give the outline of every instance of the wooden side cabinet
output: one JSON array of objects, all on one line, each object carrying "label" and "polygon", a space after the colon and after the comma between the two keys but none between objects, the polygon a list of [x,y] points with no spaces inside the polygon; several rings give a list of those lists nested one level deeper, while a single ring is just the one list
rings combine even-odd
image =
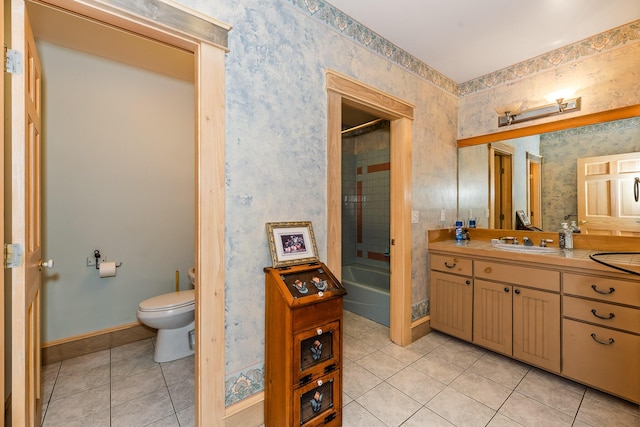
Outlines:
[{"label": "wooden side cabinet", "polygon": [[295,266],[283,269],[265,268],[266,303],[265,360],[265,426],[270,427],[293,426],[313,427],[318,426],[340,426],[342,422],[342,385],[343,309],[342,298],[347,292],[323,263]]},{"label": "wooden side cabinet", "polygon": [[430,299],[431,303],[430,312],[430,324],[432,328],[467,341],[471,341],[472,335],[473,292],[472,261],[468,259],[431,254],[430,261]]}]

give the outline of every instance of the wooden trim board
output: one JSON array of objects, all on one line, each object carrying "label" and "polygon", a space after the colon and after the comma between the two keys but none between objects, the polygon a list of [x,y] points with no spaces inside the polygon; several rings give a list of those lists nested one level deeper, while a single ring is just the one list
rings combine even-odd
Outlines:
[{"label": "wooden trim board", "polygon": [[155,336],[157,331],[138,322],[134,322],[116,327],[54,341],[42,344],[42,364],[44,365],[115,347]]}]

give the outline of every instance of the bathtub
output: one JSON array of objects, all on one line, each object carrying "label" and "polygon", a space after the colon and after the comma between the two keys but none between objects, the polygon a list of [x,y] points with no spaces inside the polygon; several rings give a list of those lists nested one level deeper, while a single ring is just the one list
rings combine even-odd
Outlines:
[{"label": "bathtub", "polygon": [[343,301],[344,309],[369,319],[386,326],[390,326],[390,275],[388,270],[378,268],[359,264],[351,264],[342,267],[342,284],[348,292]]}]

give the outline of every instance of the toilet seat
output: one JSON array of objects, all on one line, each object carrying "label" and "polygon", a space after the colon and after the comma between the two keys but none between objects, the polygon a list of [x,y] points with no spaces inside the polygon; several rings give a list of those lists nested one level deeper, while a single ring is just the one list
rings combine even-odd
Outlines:
[{"label": "toilet seat", "polygon": [[142,312],[156,312],[173,310],[189,306],[195,304],[195,290],[187,290],[185,291],[173,292],[160,295],[145,300],[140,303],[138,309]]}]

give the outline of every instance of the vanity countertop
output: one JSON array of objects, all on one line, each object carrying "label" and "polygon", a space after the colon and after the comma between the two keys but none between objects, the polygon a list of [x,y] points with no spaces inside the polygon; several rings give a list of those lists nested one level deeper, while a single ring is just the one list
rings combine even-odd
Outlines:
[{"label": "vanity countertop", "polygon": [[[592,260],[589,256],[594,253],[609,252],[613,251],[589,249],[580,249],[564,250],[560,253],[547,253],[543,254],[537,253],[511,252],[493,248],[489,240],[472,240],[460,242],[453,240],[432,241],[428,243],[428,250],[458,253],[462,256],[478,256],[486,258],[491,258],[502,261],[508,261],[525,262],[542,266],[571,268],[584,269],[620,274],[627,279],[637,279],[640,283],[640,276],[632,275],[601,264]],[[634,254],[608,255],[601,255],[597,259],[640,273],[640,253]]]}]

